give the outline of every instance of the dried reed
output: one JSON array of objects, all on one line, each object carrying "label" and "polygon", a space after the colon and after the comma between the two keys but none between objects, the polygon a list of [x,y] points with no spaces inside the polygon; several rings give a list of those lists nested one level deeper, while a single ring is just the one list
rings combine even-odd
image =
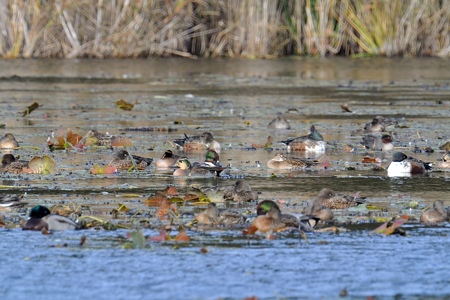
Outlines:
[{"label": "dried reed", "polygon": [[434,0],[359,0],[176,0],[82,0],[78,1],[62,0],[3,0],[0,5],[0,57],[56,57],[63,58],[86,57],[130,57],[179,56],[194,58],[198,56],[209,57],[271,57],[283,55],[366,55],[403,56],[450,56],[450,1]]}]

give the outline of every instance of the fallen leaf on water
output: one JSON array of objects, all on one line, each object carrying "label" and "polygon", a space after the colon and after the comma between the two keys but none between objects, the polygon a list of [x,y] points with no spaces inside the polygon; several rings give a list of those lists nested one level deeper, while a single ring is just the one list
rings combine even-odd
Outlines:
[{"label": "fallen leaf on water", "polygon": [[42,156],[43,157],[35,156],[33,159],[32,158],[28,164],[28,168],[24,168],[24,173],[41,174],[47,175],[49,174],[53,174],[55,171],[56,162],[50,157],[46,155]]},{"label": "fallen leaf on water", "polygon": [[97,165],[99,164],[94,164],[91,170],[90,169],[90,173],[94,175],[109,174],[113,174],[117,172],[117,168],[114,168],[116,167],[109,165],[103,166]]},{"label": "fallen leaf on water", "polygon": [[386,222],[377,228],[373,230],[370,234],[383,234],[387,236],[392,234],[393,233],[410,218],[409,217],[408,215],[402,215],[401,217],[395,220],[391,220],[387,222]]},{"label": "fallen leaf on water", "polygon": [[72,132],[72,130],[68,129],[68,130],[65,137],[62,133],[56,138],[56,142],[54,142],[50,140],[47,142],[51,150],[63,150],[70,149],[74,147],[80,149],[82,149],[84,145],[79,143],[81,142],[82,136]]},{"label": "fallen leaf on water", "polygon": [[129,111],[134,107],[134,104],[126,102],[124,99],[119,99],[121,100],[116,101],[116,106],[117,104],[118,108]]},{"label": "fallen leaf on water", "polygon": [[81,235],[79,246],[83,246],[85,244],[86,240],[86,236],[84,234],[82,237]]},{"label": "fallen leaf on water", "polygon": [[170,239],[170,235],[169,237],[166,232],[164,227],[161,227],[160,230],[159,235],[158,235],[148,238],[149,241],[158,242],[162,242]]},{"label": "fallen leaf on water", "polygon": [[177,235],[175,236],[174,240],[178,242],[190,242],[190,238],[186,232],[186,230],[185,229],[181,229]]},{"label": "fallen leaf on water", "polygon": [[26,116],[29,115],[29,114],[40,106],[43,106],[39,104],[40,103],[35,102],[29,106],[22,112],[22,116]]},{"label": "fallen leaf on water", "polygon": [[123,247],[126,249],[140,249],[144,248],[145,244],[145,238],[143,234],[141,229],[138,229],[127,234],[127,238],[128,236],[131,240],[131,241],[124,244]]},{"label": "fallen leaf on water", "polygon": [[120,137],[115,137],[115,138],[112,142],[112,146],[115,147],[132,147],[132,143],[131,139],[124,137],[122,137],[118,136]]},{"label": "fallen leaf on water", "polygon": [[154,196],[151,196],[146,200],[146,204],[149,206],[157,206],[161,205],[162,202],[167,200],[167,198],[162,192],[158,191],[157,191]]},{"label": "fallen leaf on water", "polygon": [[344,113],[345,112],[352,112],[349,107],[347,103],[343,103],[345,104],[340,105]]}]

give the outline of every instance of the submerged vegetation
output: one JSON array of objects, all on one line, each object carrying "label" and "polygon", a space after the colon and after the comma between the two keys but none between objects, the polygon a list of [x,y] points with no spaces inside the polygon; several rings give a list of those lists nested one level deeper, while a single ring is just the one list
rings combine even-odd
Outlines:
[{"label": "submerged vegetation", "polygon": [[215,0],[211,1],[197,0],[167,1],[163,0],[71,1],[9,0],[0,2],[0,56],[8,58],[52,57],[63,58],[89,57],[108,58],[168,56],[197,57],[269,57],[285,55],[366,55],[401,56],[435,56],[448,57],[450,53],[450,2],[437,0],[422,1],[380,0],[371,1],[331,0],[259,0]]}]

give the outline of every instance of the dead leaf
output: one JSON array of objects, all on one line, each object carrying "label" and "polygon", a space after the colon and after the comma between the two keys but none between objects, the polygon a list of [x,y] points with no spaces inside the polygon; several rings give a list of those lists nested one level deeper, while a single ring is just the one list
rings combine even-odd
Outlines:
[{"label": "dead leaf", "polygon": [[170,235],[169,237],[166,232],[164,227],[162,227],[161,226],[159,235],[158,235],[148,238],[149,241],[158,242],[162,242],[170,239]]},{"label": "dead leaf", "polygon": [[43,157],[36,156],[32,159],[30,161],[28,164],[28,168],[24,168],[23,172],[25,173],[40,174],[48,175],[49,174],[53,174],[55,171],[56,162],[50,157],[46,155],[42,156]]},{"label": "dead leaf", "polygon": [[185,229],[181,229],[178,234],[178,235],[175,236],[174,240],[177,242],[190,242],[190,238],[187,233]]},{"label": "dead leaf", "polygon": [[347,103],[343,103],[345,104],[340,105],[344,113],[345,112],[352,112],[349,108],[348,104]]},{"label": "dead leaf", "polygon": [[387,236],[392,234],[393,233],[410,218],[409,217],[408,215],[402,215],[401,217],[393,221],[392,220],[387,222],[386,222],[371,232],[369,233],[371,234],[375,234],[373,233],[379,234],[383,234]]},{"label": "dead leaf", "polygon": [[116,101],[116,106],[117,104],[118,108],[129,111],[131,111],[134,106],[134,104],[126,102],[124,99],[119,99],[121,100]]},{"label": "dead leaf", "polygon": [[132,147],[132,143],[131,139],[130,139],[126,137],[116,137],[112,142],[112,146],[115,147]]},{"label": "dead leaf", "polygon": [[39,104],[40,103],[35,102],[29,106],[23,111],[22,116],[24,117],[28,115],[33,111],[39,107],[39,106],[43,106]]},{"label": "dead leaf", "polygon": [[103,166],[97,165],[99,164],[94,164],[90,172],[90,173],[94,175],[111,174],[117,173],[117,168],[114,168],[116,167],[109,165]]}]

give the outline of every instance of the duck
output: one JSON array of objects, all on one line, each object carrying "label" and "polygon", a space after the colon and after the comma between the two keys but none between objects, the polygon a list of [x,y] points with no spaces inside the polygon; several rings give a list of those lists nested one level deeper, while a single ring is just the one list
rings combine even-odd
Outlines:
[{"label": "duck", "polygon": [[203,134],[196,136],[187,137],[186,133],[184,138],[175,140],[173,142],[178,149],[183,151],[198,150],[203,150],[212,149],[218,152],[221,150],[221,146],[219,142],[214,139],[213,135],[209,132],[204,132]]},{"label": "duck", "polygon": [[80,144],[87,146],[104,146],[111,147],[112,143],[115,138],[115,136],[113,136],[108,133],[101,133],[96,130],[89,130],[84,137],[80,140]]},{"label": "duck", "polygon": [[394,145],[392,144],[393,140],[392,136],[389,134],[377,135],[371,134],[367,134],[362,137],[362,141],[361,144],[367,149],[379,151],[390,151],[394,150]]},{"label": "duck", "polygon": [[398,122],[390,118],[386,118],[381,116],[376,116],[373,120],[365,124],[364,128],[364,132],[367,133],[380,132],[384,132],[388,126],[396,125],[399,123]]},{"label": "duck", "polygon": [[203,166],[196,162],[193,165],[185,156],[177,160],[176,166],[179,168],[173,172],[173,176],[177,177],[180,176],[203,177],[211,177],[217,175],[217,177],[224,168],[220,167],[215,167]]},{"label": "duck", "polygon": [[15,138],[13,134],[9,133],[7,133],[2,137],[0,139],[0,149],[9,149],[9,150],[13,149],[17,149],[19,146],[19,145]]},{"label": "duck", "polygon": [[123,170],[128,170],[134,166],[133,163],[132,159],[133,159],[135,163],[138,170],[145,170],[152,163],[153,159],[139,156],[135,155],[131,155],[131,157],[130,158],[130,154],[127,150],[123,149],[119,149],[121,150],[116,151],[114,155],[114,158],[110,161],[109,165],[115,167],[118,171]]},{"label": "duck", "polygon": [[435,165],[439,168],[450,168],[450,152],[447,152],[442,158],[442,160]]},{"label": "duck", "polygon": [[281,116],[277,116],[276,118],[271,121],[268,125],[268,128],[275,129],[291,129],[291,127],[289,123],[285,118]]},{"label": "duck", "polygon": [[181,157],[173,153],[173,151],[169,149],[170,150],[166,150],[160,159],[156,160],[155,165],[157,169],[164,169],[174,167],[176,166],[176,161]]},{"label": "duck", "polygon": [[285,224],[281,220],[282,216],[280,210],[276,207],[270,207],[266,214],[257,216],[251,224],[247,229],[242,232],[245,234],[249,234],[262,233],[267,238],[274,239],[273,233],[285,229]]},{"label": "duck", "polygon": [[28,162],[26,161],[16,159],[16,157],[12,154],[8,153],[3,155],[2,159],[2,163],[0,167],[0,173],[11,173],[16,174],[23,173],[24,169],[28,168]]},{"label": "duck", "polygon": [[29,203],[20,200],[22,200],[23,199],[23,195],[10,195],[4,194],[6,195],[0,195],[0,212],[1,210],[10,211],[18,211],[26,205]]},{"label": "duck", "polygon": [[209,202],[207,208],[195,216],[195,220],[196,219],[198,224],[210,225],[214,225],[219,223],[219,218],[220,212],[216,204],[212,202],[210,204]]},{"label": "duck", "polygon": [[318,162],[315,162],[297,158],[287,158],[284,154],[280,153],[276,153],[274,158],[270,159],[267,163],[267,167],[270,169],[278,169],[282,170],[291,169],[301,169],[309,167],[310,167]]},{"label": "duck", "polygon": [[42,205],[37,205],[31,209],[29,216],[31,218],[23,225],[22,230],[43,230],[41,229],[50,230],[54,230],[58,231],[67,230],[73,230],[80,229],[80,225],[70,219],[66,217],[55,214],[51,214],[50,210],[46,207]]},{"label": "duck", "polygon": [[245,217],[240,214],[239,212],[229,209],[221,211],[218,209],[216,203],[212,202],[208,204],[207,208],[198,214],[195,219],[196,219],[198,224],[211,225],[227,225],[225,226],[234,225],[242,225],[245,221]]},{"label": "duck", "polygon": [[317,211],[324,208],[322,207],[324,206],[329,209],[347,209],[354,206],[365,203],[365,199],[357,196],[352,196],[344,195],[337,193],[331,189],[327,188],[323,188],[318,194],[312,205],[312,210]]},{"label": "duck", "polygon": [[255,191],[253,191],[249,184],[244,180],[240,179],[236,181],[234,185],[225,187],[223,190],[224,196],[225,199],[234,201],[239,203],[253,201],[258,200],[258,193]]},{"label": "duck", "polygon": [[444,206],[443,202],[440,200],[438,200],[433,203],[433,209],[425,211],[420,217],[420,222],[425,223],[432,223],[430,224],[441,223],[447,221],[448,217],[448,213]]},{"label": "duck", "polygon": [[[281,221],[285,226],[283,227],[291,227],[301,229],[305,231],[311,231],[316,225],[320,218],[313,216],[300,214],[288,213],[281,213]],[[274,201],[270,200],[264,200],[259,202],[256,209],[258,215],[265,215],[270,209],[270,208],[274,207],[281,211],[278,205]]]},{"label": "duck", "polygon": [[401,152],[394,152],[392,161],[389,166],[387,171],[389,177],[396,176],[406,176],[426,173],[427,171],[431,169],[432,165],[431,163],[424,162],[418,159],[412,157],[408,157],[408,156]]},{"label": "duck", "polygon": [[280,142],[287,145],[287,152],[293,151],[297,151],[320,152],[325,152],[326,144],[321,134],[316,130],[314,124],[310,128],[310,132],[308,135],[290,139]]}]

